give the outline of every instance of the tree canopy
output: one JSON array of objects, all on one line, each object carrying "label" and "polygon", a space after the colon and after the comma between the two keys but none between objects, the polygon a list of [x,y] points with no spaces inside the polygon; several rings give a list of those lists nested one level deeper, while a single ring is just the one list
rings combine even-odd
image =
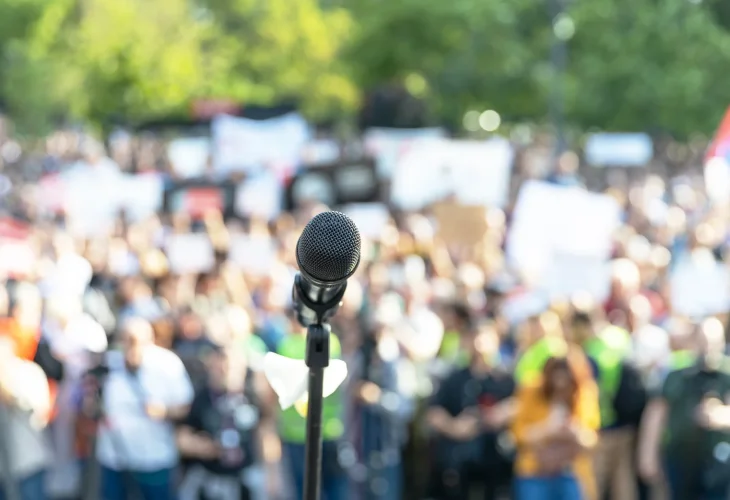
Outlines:
[{"label": "tree canopy", "polygon": [[[267,104],[294,99],[309,117],[350,117],[365,93],[382,85],[400,84],[427,103],[436,120],[459,122],[466,111],[494,109],[508,122],[544,122],[555,76],[550,60],[554,33],[551,7],[564,0],[430,0],[124,0],[11,0],[0,2],[0,102],[21,128],[39,134],[57,119],[78,120],[100,125],[185,114],[191,102],[199,98],[230,98],[244,103]],[[724,0],[565,0],[564,9],[574,31],[566,42],[568,57],[563,89],[567,122],[575,127],[630,131],[665,131],[682,137],[697,132],[710,133],[730,101],[730,86],[723,81],[730,64],[730,13]]]}]

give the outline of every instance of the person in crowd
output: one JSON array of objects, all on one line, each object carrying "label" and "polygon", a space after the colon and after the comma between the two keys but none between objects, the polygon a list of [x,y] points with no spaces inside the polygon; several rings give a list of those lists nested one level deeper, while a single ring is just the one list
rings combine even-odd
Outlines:
[{"label": "person in crowd", "polygon": [[439,352],[439,358],[450,365],[458,365],[462,367],[468,364],[468,348],[464,349],[462,340],[462,336],[469,325],[471,314],[468,307],[462,304],[449,304],[444,307],[445,311],[443,315],[444,329],[444,335]]},{"label": "person in crowd", "polygon": [[598,431],[600,423],[598,388],[577,351],[572,351],[563,357],[551,357],[544,365],[541,377],[522,384],[517,395],[515,415],[511,428],[517,449],[515,468],[515,500],[598,500],[590,453],[598,443]]},{"label": "person in crowd", "polygon": [[258,429],[261,419],[262,408],[252,375],[246,367],[246,361],[238,350],[220,348],[208,355],[206,361],[209,376],[207,385],[197,391],[190,412],[178,430],[177,439],[181,455],[189,460],[181,483],[179,493],[179,500],[246,500],[253,499],[250,473],[260,462],[259,436]]},{"label": "person in crowd", "polygon": [[[340,447],[344,432],[344,396],[340,388],[323,401],[322,434],[323,439],[322,456],[322,492],[324,500],[339,500],[347,498],[348,480],[340,458]],[[294,491],[294,498],[302,498],[304,485],[305,448],[306,434],[306,416],[301,405],[296,405],[280,412],[278,420],[281,441],[288,467],[288,476]],[[278,344],[277,353],[288,358],[301,360],[305,359],[307,339],[306,335],[307,329],[295,324],[294,319],[289,317],[289,326],[293,332],[284,337]],[[330,358],[341,358],[341,344],[333,332],[330,336]]]},{"label": "person in crowd", "polygon": [[582,348],[590,361],[599,390],[600,398],[601,433],[599,442],[595,452],[595,469],[598,491],[601,499],[610,492],[611,498],[618,500],[633,500],[638,496],[634,460],[635,436],[646,400],[643,378],[638,370],[629,361],[625,344],[625,332],[614,326],[602,326],[594,315],[598,313],[578,310],[572,315],[569,340]]},{"label": "person in crowd", "polygon": [[97,438],[97,458],[101,466],[102,500],[124,500],[129,495],[140,495],[146,500],[162,500],[174,498],[173,485],[173,472],[178,463],[178,457],[173,424],[186,416],[193,399],[193,387],[180,358],[172,352],[155,346],[153,330],[148,322],[139,318],[130,318],[121,327],[122,352],[108,352],[108,374],[102,386],[102,421]]},{"label": "person in crowd", "polygon": [[207,354],[216,348],[215,343],[207,336],[202,318],[190,307],[184,307],[178,312],[177,323],[178,328],[173,342],[172,349],[180,358],[184,364],[195,388],[205,385],[206,369],[203,360]]},{"label": "person in crowd", "polygon": [[349,372],[353,381],[351,391],[352,402],[347,423],[350,429],[349,436],[357,462],[348,468],[354,484],[350,498],[364,500],[379,498],[393,500],[401,500],[403,496],[401,451],[407,440],[407,426],[415,410],[415,373],[409,360],[405,358],[398,343],[395,339],[385,318],[379,317],[376,312],[376,320],[370,331],[366,330],[357,358],[350,361]]},{"label": "person in crowd", "polygon": [[499,444],[500,438],[513,414],[513,402],[511,398],[515,389],[515,383],[509,370],[500,364],[498,335],[492,323],[475,326],[470,319],[470,325],[465,331],[465,343],[469,350],[469,365],[455,371],[443,381],[431,402],[425,419],[436,434],[433,478],[436,482],[437,497],[446,500],[467,498],[475,485],[479,484],[484,490],[484,499],[491,500],[499,498],[500,491],[509,485],[511,474],[510,458],[503,455],[504,447]]},{"label": "person in crowd", "polygon": [[51,409],[51,401],[47,379],[41,368],[36,364],[17,355],[17,347],[12,337],[4,333],[0,338],[0,440],[0,500],[43,500],[47,498],[45,488],[45,473],[53,461],[52,452],[45,438],[44,429],[48,421]]},{"label": "person in crowd", "polygon": [[730,364],[724,354],[725,344],[724,329],[721,322],[715,318],[708,318],[695,333],[699,347],[700,357],[692,366],[672,371],[665,380],[660,394],[650,401],[642,419],[638,471],[647,481],[656,483],[661,479],[663,470],[671,495],[671,500],[715,500],[726,499],[730,488],[730,470],[728,464],[730,453],[730,377]]}]

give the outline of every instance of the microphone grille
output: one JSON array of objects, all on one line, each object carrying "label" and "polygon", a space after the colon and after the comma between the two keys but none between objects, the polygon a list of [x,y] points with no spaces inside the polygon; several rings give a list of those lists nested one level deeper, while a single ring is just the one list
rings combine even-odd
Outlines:
[{"label": "microphone grille", "polygon": [[296,255],[300,270],[306,275],[324,284],[340,282],[350,277],[356,270],[360,262],[361,244],[360,232],[355,224],[349,217],[342,213],[334,211],[329,211],[318,214],[307,224],[302,233],[297,244]]}]

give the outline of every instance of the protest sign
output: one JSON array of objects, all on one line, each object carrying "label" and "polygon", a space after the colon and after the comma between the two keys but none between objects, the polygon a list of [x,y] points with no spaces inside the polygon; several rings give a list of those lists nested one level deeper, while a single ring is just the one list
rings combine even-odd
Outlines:
[{"label": "protest sign", "polygon": [[125,175],[123,179],[123,183],[120,187],[121,193],[120,208],[123,209],[129,220],[134,221],[138,221],[151,216],[158,212],[162,207],[163,203],[164,185],[162,177],[158,174],[150,173],[151,174],[129,175]]},{"label": "protest sign", "polygon": [[511,170],[514,157],[514,150],[508,141],[501,139],[494,139],[487,141],[460,141],[440,139],[434,139],[419,143],[419,147],[411,149],[401,157],[393,174],[391,189],[391,201],[398,207],[405,210],[419,210],[433,203],[449,198],[465,205],[476,205],[496,207],[504,207],[508,199]]},{"label": "protest sign", "polygon": [[588,293],[596,302],[604,302],[610,294],[611,280],[611,271],[610,262],[603,258],[592,256],[563,254],[558,252],[554,254],[548,263],[545,273],[539,283],[541,290],[552,300],[569,300],[579,293]]},{"label": "protest sign", "polygon": [[400,157],[423,139],[446,138],[446,133],[443,128],[432,128],[408,129],[378,128],[371,128],[365,131],[364,138],[364,145],[365,151],[370,157],[375,158],[378,176],[382,179],[390,179],[392,176]]},{"label": "protest sign", "polygon": [[69,229],[74,235],[85,237],[93,237],[107,235],[113,228],[120,211],[125,193],[120,187],[125,184],[125,176],[114,167],[99,167],[79,164],[62,177],[63,186],[64,208]]},{"label": "protest sign", "polygon": [[303,147],[309,142],[311,135],[307,122],[297,113],[290,113],[279,117],[263,120],[254,120],[224,115],[217,116],[212,123],[212,129],[214,161],[214,168],[217,173],[225,175],[235,172],[252,172],[264,167],[275,168],[279,174],[285,177],[292,175],[300,161],[300,155]]},{"label": "protest sign", "polygon": [[186,274],[193,274],[210,271],[215,266],[215,256],[213,247],[209,238],[206,234],[196,233],[188,234],[172,234],[168,236],[165,245],[165,252],[169,261],[170,269],[172,273],[181,275]]},{"label": "protest sign", "polygon": [[235,214],[235,207],[236,185],[229,182],[218,182],[206,180],[189,180],[174,183],[166,188],[164,195],[163,210],[168,213],[185,213],[194,218],[201,218],[211,211],[220,211],[226,218]]},{"label": "protest sign", "polygon": [[238,215],[249,217],[257,217],[269,220],[274,220],[280,214],[283,203],[283,187],[281,181],[271,172],[264,172],[247,178],[239,184],[236,190],[235,201],[235,210]]},{"label": "protest sign", "polygon": [[614,199],[606,195],[592,193],[580,188],[559,186],[539,181],[529,181],[523,185],[518,196],[507,241],[506,254],[510,265],[523,272],[527,271],[536,277],[546,270],[554,255],[581,256],[605,260],[610,257],[613,247],[613,236],[620,223],[621,209]]},{"label": "protest sign", "polygon": [[486,208],[482,206],[471,206],[454,203],[439,203],[433,207],[433,213],[437,223],[437,234],[445,243],[468,246],[472,246],[482,241],[488,229]]},{"label": "protest sign", "polygon": [[639,133],[597,133],[589,136],[585,146],[585,153],[586,159],[590,165],[601,167],[643,167],[653,158],[653,142],[647,134]]},{"label": "protest sign", "polygon": [[9,277],[22,278],[30,276],[34,273],[38,255],[35,247],[30,240],[30,229],[28,225],[20,221],[10,217],[0,218],[0,276],[5,277]]},{"label": "protest sign", "polygon": [[274,267],[277,261],[276,245],[270,237],[254,236],[242,234],[236,234],[231,237],[229,253],[229,258],[233,264],[245,272],[254,276],[264,276],[269,274]]},{"label": "protest sign", "polygon": [[678,314],[690,317],[701,317],[728,312],[730,308],[730,273],[725,265],[717,261],[709,250],[697,250],[678,262],[672,271],[670,278],[671,302],[673,311]]},{"label": "protest sign", "polygon": [[332,164],[338,162],[341,156],[341,146],[336,140],[328,139],[317,139],[305,145],[301,153],[301,158],[304,165]]},{"label": "protest sign", "polygon": [[167,155],[176,176],[184,179],[200,177],[204,174],[207,168],[211,152],[211,140],[207,137],[189,137],[172,140],[167,147]]},{"label": "protest sign", "polygon": [[344,206],[341,210],[351,218],[362,235],[373,240],[380,240],[386,227],[389,223],[391,218],[390,213],[387,206],[381,203],[358,203]]},{"label": "protest sign", "polygon": [[379,201],[381,186],[376,174],[374,161],[370,159],[365,159],[358,161],[346,161],[330,164],[313,166],[297,173],[287,188],[286,197],[286,203],[287,209],[292,209],[305,201],[316,201],[330,206],[354,203],[362,203]]}]

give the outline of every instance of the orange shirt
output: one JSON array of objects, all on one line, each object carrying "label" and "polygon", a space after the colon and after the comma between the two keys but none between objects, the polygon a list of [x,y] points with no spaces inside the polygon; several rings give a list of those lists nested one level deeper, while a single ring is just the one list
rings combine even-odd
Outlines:
[{"label": "orange shirt", "polygon": [[[33,329],[22,326],[13,318],[0,318],[0,335],[7,335],[13,340],[15,347],[15,354],[20,358],[29,361],[34,361],[40,339],[40,333],[37,329]],[[49,379],[49,386],[52,412],[51,418],[56,415],[55,404],[57,389],[55,382]]]},{"label": "orange shirt", "polygon": [[[551,405],[543,396],[541,382],[526,384],[519,389],[517,396],[517,405],[515,418],[512,425],[512,432],[517,445],[517,455],[515,465],[516,476],[527,477],[534,476],[539,468],[535,452],[526,441],[526,437],[530,429],[543,423],[549,418],[551,411]],[[595,383],[591,380],[587,380],[580,383],[577,401],[571,417],[574,422],[584,428],[596,431],[600,428],[600,421],[598,389]],[[582,452],[573,463],[573,470],[587,499],[596,499],[596,489],[591,456],[590,452]]]}]

